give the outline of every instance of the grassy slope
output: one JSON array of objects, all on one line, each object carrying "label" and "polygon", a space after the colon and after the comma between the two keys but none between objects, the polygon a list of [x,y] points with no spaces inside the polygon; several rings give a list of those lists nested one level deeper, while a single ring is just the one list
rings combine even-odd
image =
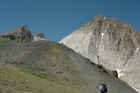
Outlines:
[{"label": "grassy slope", "polygon": [[33,74],[26,71],[26,73],[22,68],[22,70],[18,68],[10,66],[11,65],[0,65],[0,93],[80,93],[80,89],[78,90],[73,89],[71,86],[68,87],[49,80],[38,75],[33,75]]}]

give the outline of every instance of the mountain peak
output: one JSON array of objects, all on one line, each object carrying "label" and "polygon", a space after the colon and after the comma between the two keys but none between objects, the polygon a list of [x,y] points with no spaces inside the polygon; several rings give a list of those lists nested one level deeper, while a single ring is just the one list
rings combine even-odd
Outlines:
[{"label": "mountain peak", "polygon": [[110,20],[109,18],[102,14],[98,15],[92,20],[82,26],[82,28],[86,27],[87,28],[94,28],[102,25]]},{"label": "mountain peak", "polygon": [[[135,70],[135,72],[139,72],[140,68],[138,65],[140,62],[140,61],[137,60],[140,58],[138,53],[140,53],[139,50],[140,44],[139,39],[140,41],[140,34],[129,25],[123,22],[116,18],[108,18],[102,14],[101,14],[97,16],[92,20],[85,24],[81,27],[60,41],[61,42],[63,42],[63,44],[74,50],[80,54],[91,60],[91,61],[102,65],[106,68],[111,70],[115,70],[122,69],[122,71],[126,71],[122,77],[124,81],[128,82],[131,85],[135,87],[139,86],[138,89],[140,89],[140,83],[136,82],[139,80],[136,77],[135,73],[131,73],[130,75],[129,71],[131,71]],[[130,79],[131,75],[135,76],[134,78],[138,80],[134,82],[129,82],[131,78]],[[140,78],[140,76],[137,75],[138,78]],[[133,64],[131,67],[130,64]],[[127,71],[127,75],[126,73]],[[129,80],[128,78],[129,76]]]}]

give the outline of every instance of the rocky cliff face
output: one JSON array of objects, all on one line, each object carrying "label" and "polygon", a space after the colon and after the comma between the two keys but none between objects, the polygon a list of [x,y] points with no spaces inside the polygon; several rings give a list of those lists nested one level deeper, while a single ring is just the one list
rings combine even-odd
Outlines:
[{"label": "rocky cliff face", "polygon": [[9,31],[2,34],[0,34],[4,37],[11,38],[9,39],[16,40],[18,42],[25,43],[26,42],[30,42],[31,40],[32,35],[30,31],[26,25],[24,26],[20,26],[14,29]]},{"label": "rocky cliff face", "polygon": [[[95,18],[78,29],[71,34],[66,37],[62,40],[60,42],[71,48],[82,55],[88,58],[92,61],[98,64],[102,64],[104,66],[108,69],[113,70],[120,70],[121,68],[122,73],[124,70],[124,76],[120,77],[121,78],[130,84],[130,85],[135,86],[140,90],[140,82],[135,82],[140,80],[133,81],[134,78],[140,78],[139,74],[137,74],[135,73],[139,73],[140,69],[139,64],[140,66],[140,61],[138,60],[140,57],[139,53],[140,41],[140,33],[132,28],[131,26],[115,18],[107,18],[107,17],[103,15],[99,15],[95,17]],[[128,78],[126,80],[125,76],[126,77]],[[135,76],[131,76],[134,75],[135,74]],[[129,74],[129,77],[126,76],[128,76]],[[132,81],[134,82],[129,82]]]}]

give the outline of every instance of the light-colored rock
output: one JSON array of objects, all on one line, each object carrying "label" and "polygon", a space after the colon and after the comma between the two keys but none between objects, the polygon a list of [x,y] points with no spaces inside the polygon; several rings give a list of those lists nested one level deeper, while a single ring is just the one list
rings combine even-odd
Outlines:
[{"label": "light-colored rock", "polygon": [[[60,43],[62,43],[72,49],[94,62],[102,65],[106,68],[111,70],[115,70],[122,69],[122,72],[124,68],[126,72],[128,71],[128,73],[133,71],[139,73],[140,65],[138,68],[138,64],[140,63],[140,61],[138,60],[134,62],[132,59],[134,59],[133,57],[135,54],[135,58],[139,59],[140,57],[140,55],[136,53],[138,53],[140,45],[140,32],[137,31],[133,29],[130,25],[126,24],[115,18],[107,18],[106,16],[102,15],[98,15],[94,19],[82,26],[71,34],[66,37],[59,42]],[[124,79],[123,80],[129,83],[131,80],[132,82],[135,77],[136,78],[140,76],[138,74],[134,76],[131,74],[130,76],[134,78],[132,80],[132,78]],[[140,78],[136,80],[135,84],[133,83],[130,84],[133,86],[138,86],[139,91],[140,89],[140,82],[138,82],[140,79]],[[128,69],[127,68],[130,63],[132,64],[129,67],[129,72]],[[122,75],[122,79],[125,76],[125,72],[123,77]],[[126,75],[127,78],[127,73]]]},{"label": "light-colored rock", "polygon": [[128,82],[126,83],[128,83],[135,88],[140,91],[140,81],[139,83],[140,79],[140,50],[137,50],[128,61],[127,63],[123,68],[121,72],[124,74],[122,77],[119,77],[123,80]]},{"label": "light-colored rock", "polygon": [[47,41],[51,41],[49,39],[45,37],[43,33],[40,33],[33,35],[32,40],[32,42],[37,41],[43,41],[41,40]]}]

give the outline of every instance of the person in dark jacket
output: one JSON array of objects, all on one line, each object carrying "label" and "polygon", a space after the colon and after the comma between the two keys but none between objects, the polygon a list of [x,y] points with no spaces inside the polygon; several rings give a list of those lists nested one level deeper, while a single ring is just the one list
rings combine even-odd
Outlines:
[{"label": "person in dark jacket", "polygon": [[103,93],[107,92],[107,88],[106,84],[101,84],[100,89],[101,93]]}]

